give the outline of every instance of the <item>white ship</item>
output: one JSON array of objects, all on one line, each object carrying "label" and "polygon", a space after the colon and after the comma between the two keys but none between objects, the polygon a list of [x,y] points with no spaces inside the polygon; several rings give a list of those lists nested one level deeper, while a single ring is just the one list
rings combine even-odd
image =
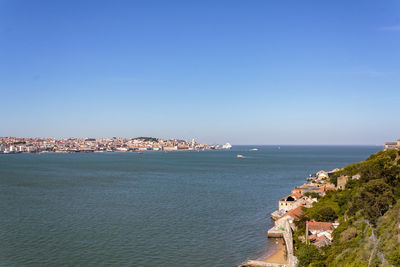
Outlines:
[{"label": "white ship", "polygon": [[249,150],[251,151],[258,151],[258,148],[253,148],[251,149]]},{"label": "white ship", "polygon": [[224,149],[228,149],[232,148],[232,146],[229,142],[227,143],[221,147]]}]

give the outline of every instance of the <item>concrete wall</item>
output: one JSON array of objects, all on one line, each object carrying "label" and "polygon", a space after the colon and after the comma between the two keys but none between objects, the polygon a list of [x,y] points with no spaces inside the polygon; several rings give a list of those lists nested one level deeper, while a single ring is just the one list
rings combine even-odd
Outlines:
[{"label": "concrete wall", "polygon": [[295,259],[294,257],[293,238],[292,231],[288,221],[286,221],[285,224],[285,230],[283,236],[285,241],[287,256],[287,266],[292,267],[294,266]]}]

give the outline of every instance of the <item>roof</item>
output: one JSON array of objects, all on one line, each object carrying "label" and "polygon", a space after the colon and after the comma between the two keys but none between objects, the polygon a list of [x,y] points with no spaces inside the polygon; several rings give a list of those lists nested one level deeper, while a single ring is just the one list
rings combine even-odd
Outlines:
[{"label": "roof", "polygon": [[302,196],[303,195],[299,192],[297,191],[291,194],[291,196],[293,196],[297,199],[301,198]]},{"label": "roof", "polygon": [[316,240],[318,238],[316,234],[311,234],[313,235],[309,235],[308,238],[310,240]]},{"label": "roof", "polygon": [[324,235],[321,236],[316,238],[314,242],[313,243],[315,246],[319,247],[326,246],[331,244],[330,240]]},{"label": "roof", "polygon": [[300,190],[309,189],[315,190],[313,189],[317,189],[321,186],[308,184],[304,184],[298,187],[295,188],[297,189],[302,189]]},{"label": "roof", "polygon": [[300,206],[296,208],[291,210],[290,211],[286,213],[280,218],[278,219],[281,219],[287,216],[291,216],[294,219],[302,215],[303,213],[302,209],[300,209],[304,206]]},{"label": "roof", "polygon": [[[397,142],[385,142],[385,145],[397,145]],[[398,140],[399,142],[400,140],[400,139]]]},{"label": "roof", "polygon": [[330,190],[335,190],[335,186],[331,185],[326,185],[328,186],[324,186],[324,189],[325,191]]},{"label": "roof", "polygon": [[332,223],[328,222],[322,222],[308,221],[306,222],[309,231],[324,231],[333,230],[333,226]]}]

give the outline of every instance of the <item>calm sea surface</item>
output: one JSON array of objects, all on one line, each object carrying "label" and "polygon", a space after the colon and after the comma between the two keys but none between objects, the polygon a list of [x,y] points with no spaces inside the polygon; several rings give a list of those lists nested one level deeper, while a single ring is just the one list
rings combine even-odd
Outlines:
[{"label": "calm sea surface", "polygon": [[[353,147],[289,146],[258,146],[259,151],[248,151],[252,147],[238,146],[229,151],[174,152],[122,153],[62,154],[28,154],[0,155],[0,266],[210,266],[233,266],[251,258],[256,258],[264,253],[269,245],[265,234],[272,225],[269,214],[277,208],[277,201],[291,190],[293,186],[303,184],[307,175],[323,169],[328,170],[363,160],[381,147]],[[236,154],[243,154],[245,158],[237,159]]]}]

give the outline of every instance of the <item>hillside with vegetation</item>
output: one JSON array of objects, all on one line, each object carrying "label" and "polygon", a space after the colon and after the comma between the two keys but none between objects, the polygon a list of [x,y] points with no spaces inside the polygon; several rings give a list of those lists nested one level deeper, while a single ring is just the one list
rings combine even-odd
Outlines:
[{"label": "hillside with vegetation", "polygon": [[[400,266],[400,151],[393,149],[385,151],[380,151],[361,162],[347,166],[330,177],[332,183],[336,184],[339,176],[354,177],[356,174],[359,179],[349,179],[344,190],[328,191],[325,196],[319,198],[317,203],[310,208],[303,208],[303,213],[296,221],[297,229],[294,234],[295,250],[299,266]],[[304,242],[305,229],[307,220],[313,220],[323,222],[339,222],[339,226],[333,231],[333,241],[331,245],[319,248]]]}]

